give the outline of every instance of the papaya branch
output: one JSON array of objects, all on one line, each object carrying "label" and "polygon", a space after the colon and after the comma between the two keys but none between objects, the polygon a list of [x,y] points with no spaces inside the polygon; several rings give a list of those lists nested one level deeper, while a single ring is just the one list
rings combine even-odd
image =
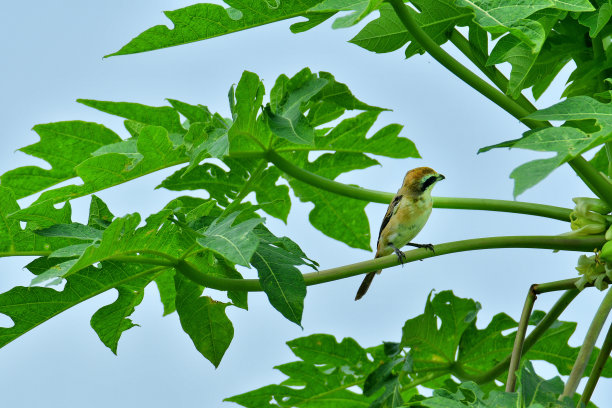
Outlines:
[{"label": "papaya branch", "polygon": [[[478,210],[508,212],[546,217],[569,222],[570,209],[547,205],[523,202],[503,200],[472,198],[434,197],[432,205],[436,208]],[[266,156],[269,161],[285,173],[301,181],[324,190],[355,199],[386,204],[392,201],[394,194],[362,188],[357,186],[348,185],[332,180],[323,177],[308,171],[292,163],[273,151],[269,151]]]},{"label": "papaya branch", "polygon": [[[598,236],[578,237],[556,236],[507,236],[471,239],[444,243],[435,245],[435,253],[423,248],[416,249],[404,252],[406,257],[403,263],[407,263],[431,257],[475,250],[505,248],[531,248],[585,252],[591,252],[596,248],[600,248],[606,242],[603,235]],[[352,264],[304,274],[304,281],[307,286],[338,280],[398,265],[399,261],[395,253],[387,256]],[[253,292],[263,290],[258,279],[234,279],[215,276],[200,271],[187,260],[177,260],[174,266],[177,270],[193,281],[205,287],[224,291],[231,290],[237,290]],[[565,281],[563,288],[567,287],[569,281]],[[573,281],[578,281],[578,277]]]}]

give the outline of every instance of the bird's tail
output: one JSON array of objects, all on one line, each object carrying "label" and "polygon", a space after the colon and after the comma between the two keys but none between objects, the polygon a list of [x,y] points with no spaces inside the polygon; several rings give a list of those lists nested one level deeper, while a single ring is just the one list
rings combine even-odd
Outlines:
[{"label": "bird's tail", "polygon": [[358,300],[364,296],[368,290],[374,277],[376,274],[381,272],[380,270],[378,271],[374,271],[367,274],[366,275],[359,288],[356,295],[355,300]]}]

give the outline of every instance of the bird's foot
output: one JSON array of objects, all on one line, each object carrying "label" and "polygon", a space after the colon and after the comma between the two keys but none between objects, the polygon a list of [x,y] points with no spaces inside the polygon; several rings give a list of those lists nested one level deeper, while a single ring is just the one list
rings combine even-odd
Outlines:
[{"label": "bird's foot", "polygon": [[430,250],[435,253],[434,246],[431,244],[423,244],[411,243],[407,243],[407,245],[408,245],[419,248],[424,248]]},{"label": "bird's foot", "polygon": [[404,262],[406,259],[406,255],[398,248],[394,246],[392,246],[393,250],[397,256],[398,258],[398,260],[403,267]]}]

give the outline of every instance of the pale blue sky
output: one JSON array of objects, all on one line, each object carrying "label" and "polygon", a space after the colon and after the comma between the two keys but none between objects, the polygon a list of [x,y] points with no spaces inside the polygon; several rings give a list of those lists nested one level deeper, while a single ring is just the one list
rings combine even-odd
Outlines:
[{"label": "pale blue sky", "polygon": [[[458,80],[427,55],[405,60],[401,51],[377,56],[347,42],[359,29],[333,31],[329,22],[305,34],[290,34],[288,21],[185,46],[142,54],[102,59],[148,27],[168,22],[160,11],[184,7],[192,2],[148,0],[91,2],[75,1],[38,1],[7,2],[0,28],[2,64],[0,113],[2,120],[0,173],[21,165],[47,165],[14,150],[39,140],[31,129],[35,124],[77,119],[102,123],[126,137],[120,120],[74,102],[78,98],[136,102],[163,106],[167,97],[205,105],[227,116],[227,91],[245,69],[258,73],[269,90],[279,73],[292,75],[304,67],[331,72],[364,102],[393,109],[379,117],[378,127],[395,122],[405,126],[402,135],[415,141],[423,160],[381,160],[382,166],[341,176],[341,181],[395,193],[407,169],[427,164],[447,176],[436,188],[433,195],[512,199],[511,170],[521,163],[544,155],[531,152],[499,150],[476,156],[479,147],[518,137],[525,129],[517,121]],[[0,401],[6,407],[210,406],[233,407],[221,399],[284,379],[272,366],[294,360],[285,341],[318,332],[354,338],[365,347],[400,339],[402,322],[421,313],[429,290],[453,289],[457,295],[482,302],[478,326],[483,328],[494,314],[505,312],[518,319],[529,284],[573,277],[577,254],[515,249],[450,255],[387,270],[376,279],[364,300],[353,302],[361,276],[308,288],[302,329],[281,317],[268,303],[263,294],[250,294],[250,310],[227,309],[235,327],[235,337],[217,371],[196,350],[181,329],[176,314],[164,318],[156,289],[151,286],[132,318],[141,325],[123,334],[115,357],[99,340],[88,324],[92,313],[115,299],[115,293],[106,293],[56,317],[0,350]],[[432,243],[495,235],[543,235],[563,233],[568,227],[567,223],[518,215],[436,209],[417,241]],[[277,234],[292,237],[323,269],[372,258],[372,254],[329,239],[304,222],[312,205],[294,202],[287,226],[268,217],[268,226]],[[117,216],[137,211],[144,215],[158,210],[177,193],[152,189],[175,168],[98,194]],[[570,207],[572,197],[590,194],[566,165],[518,199]],[[562,315],[563,320],[582,321],[570,343],[579,345],[602,295],[589,289]],[[30,281],[23,259],[0,259],[0,291]],[[370,204],[367,208],[374,243],[386,205]],[[603,406],[612,399],[612,381],[602,380],[593,400]],[[74,219],[84,222],[89,198],[74,200]],[[555,103],[561,92],[561,80],[537,104],[541,107]],[[540,295],[535,308],[546,310],[556,300],[557,294]]]}]

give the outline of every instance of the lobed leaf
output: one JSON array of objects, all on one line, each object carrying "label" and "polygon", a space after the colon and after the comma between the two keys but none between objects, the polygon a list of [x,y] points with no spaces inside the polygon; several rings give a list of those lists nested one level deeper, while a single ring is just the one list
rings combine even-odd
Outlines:
[{"label": "lobed leaf", "polygon": [[[424,51],[406,29],[397,16],[391,6],[383,5],[380,9],[380,17],[368,23],[350,42],[370,51],[378,53],[390,52],[398,49],[410,42],[405,53],[407,58]],[[455,4],[452,0],[436,0],[430,1],[418,0],[410,2],[418,8],[419,12],[409,7],[408,12],[412,14],[419,26],[439,45],[444,44],[448,39],[450,31],[457,25],[467,25],[472,15],[471,11]]]},{"label": "lobed leaf", "polygon": [[[83,185],[70,185],[46,191],[29,207],[17,212],[14,216],[21,220],[27,220],[39,213],[46,213],[52,204],[87,195],[142,176],[149,173],[184,162],[186,159],[183,147],[172,142],[166,129],[158,126],[145,126],[141,131],[136,142],[137,152],[141,155],[142,159],[136,159],[132,156],[120,153],[111,153],[93,156],[83,161],[75,167],[76,173],[83,181]],[[123,140],[122,144],[131,142]]]},{"label": "lobed leaf", "polygon": [[289,377],[282,385],[269,385],[253,391],[227,398],[226,401],[234,402],[249,408],[270,407],[279,407],[274,401],[279,401],[285,407],[320,407],[331,406],[340,408],[361,406],[366,408],[374,398],[358,394],[348,388],[359,385],[366,374],[377,365],[368,360],[366,350],[362,349],[352,338],[345,338],[339,344],[332,335],[315,334],[307,337],[298,338],[287,343],[291,349],[301,360],[275,367]]},{"label": "lobed leaf", "polygon": [[475,15],[474,22],[492,34],[501,34],[509,32],[537,52],[544,40],[544,31],[542,25],[538,22],[528,18],[538,11],[545,9],[555,9],[563,11],[585,12],[592,11],[593,7],[588,0],[515,0],[511,2],[503,0],[456,0],[457,5],[471,8]]},{"label": "lobed leaf", "polygon": [[40,141],[32,145],[19,149],[23,152],[46,161],[52,168],[48,170],[33,166],[27,166],[8,171],[0,176],[0,181],[3,187],[12,189],[17,199],[25,197],[77,176],[75,169],[77,165],[88,159],[93,152],[104,146],[121,141],[118,135],[104,126],[90,122],[76,121],[69,121],[37,125],[32,129],[40,136]]},{"label": "lobed leaf", "polygon": [[[153,279],[159,271],[148,265],[128,264],[109,261],[101,263],[100,268],[88,267],[68,277],[63,290],[59,291],[54,289],[39,287],[25,287],[17,286],[4,293],[0,294],[0,313],[5,314],[13,321],[13,326],[9,328],[0,327],[0,348],[32,329],[60,313],[88,299],[114,288],[131,288],[138,287],[143,288]],[[121,325],[113,333],[105,331],[111,326],[97,321],[93,325],[103,332],[101,338],[115,353],[118,337],[121,333],[128,328],[125,324]],[[38,258],[27,266],[34,274],[39,274],[62,260],[56,259],[52,261],[45,258]],[[120,313],[116,310],[112,317],[116,321],[121,320]],[[123,313],[123,319],[127,314]]]},{"label": "lobed leaf", "polygon": [[[231,7],[227,8],[219,5],[205,3],[196,4],[172,11],[163,12],[173,24],[172,30],[164,25],[158,25],[148,29],[137,36],[119,50],[105,57],[145,52],[185,44],[228,34],[282,20],[303,16],[313,17],[313,13],[309,13],[309,9],[322,0],[308,0],[273,3],[263,2],[254,2],[246,0],[226,0],[225,3]],[[309,28],[325,20],[315,18],[316,23],[310,22]],[[300,30],[304,29],[304,23],[301,23]],[[327,13],[322,16],[328,18]]]},{"label": "lobed leaf", "polygon": [[205,229],[199,231],[203,236],[195,240],[203,247],[211,249],[233,263],[249,267],[251,258],[260,242],[252,232],[255,227],[265,220],[261,218],[252,218],[240,223],[232,225],[240,213],[236,212],[221,219],[217,218]]},{"label": "lobed leaf", "polygon": [[[333,238],[341,241],[352,247],[370,250],[370,227],[364,209],[368,202],[332,194],[292,178],[289,181],[297,197],[304,202],[311,201],[315,206],[308,216],[311,224],[325,234]],[[378,162],[360,153],[337,153],[335,154],[324,154],[311,163],[305,163],[304,168],[314,173],[334,180],[338,175],[348,171],[370,167]]]},{"label": "lobed leaf", "polygon": [[228,304],[215,301],[206,296],[201,296],[203,288],[179,274],[175,274],[176,296],[176,308],[182,328],[190,337],[198,351],[217,368],[234,335],[233,325],[224,312]]}]

